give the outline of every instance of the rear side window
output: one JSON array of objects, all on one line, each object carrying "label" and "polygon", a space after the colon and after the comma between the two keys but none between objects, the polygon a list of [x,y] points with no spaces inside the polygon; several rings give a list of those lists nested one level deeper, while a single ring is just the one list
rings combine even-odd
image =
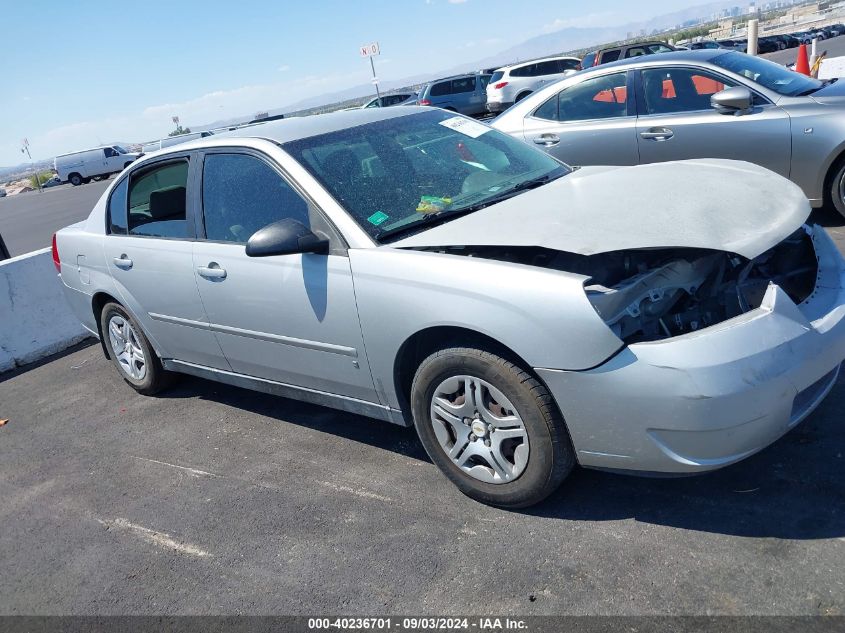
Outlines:
[{"label": "rear side window", "polygon": [[607,63],[611,62],[616,61],[620,58],[621,49],[614,49],[603,52],[601,56],[601,63]]},{"label": "rear side window", "polygon": [[466,77],[452,80],[452,93],[456,94],[460,93],[473,92],[476,86],[476,81],[475,77]]},{"label": "rear side window", "polygon": [[510,75],[513,77],[530,77],[536,75],[536,70],[537,64],[529,64],[524,66],[516,68],[511,70]]},{"label": "rear side window", "polygon": [[626,73],[623,72],[589,79],[568,88],[559,93],[558,110],[558,121],[570,121],[600,119],[627,116],[627,102]]},{"label": "rear side window", "polygon": [[128,196],[129,200],[128,229],[129,234],[156,237],[183,238],[189,237],[186,214],[186,198],[188,171],[188,160],[181,160],[163,165],[144,172],[131,179]]},{"label": "rear side window", "polygon": [[430,96],[442,96],[450,94],[450,81],[433,84],[430,90]]},{"label": "rear side window", "polygon": [[115,188],[112,192],[109,201],[108,209],[109,215],[109,234],[125,235],[127,232],[127,201],[128,179],[124,178]]},{"label": "rear side window", "polygon": [[542,76],[547,75],[556,74],[560,72],[559,66],[557,60],[551,60],[549,61],[541,62],[537,64],[536,73],[538,76]]},{"label": "rear side window", "polygon": [[308,204],[271,166],[256,157],[243,154],[210,154],[205,157],[203,172],[203,215],[207,240],[244,243],[258,230],[276,221],[291,218],[309,227]]}]

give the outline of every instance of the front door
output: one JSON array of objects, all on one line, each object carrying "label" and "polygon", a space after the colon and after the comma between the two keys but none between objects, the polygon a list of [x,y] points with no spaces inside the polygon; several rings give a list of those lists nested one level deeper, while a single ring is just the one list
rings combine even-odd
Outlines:
[{"label": "front door", "polygon": [[680,67],[642,69],[638,94],[639,116],[637,122],[637,138],[641,162],[648,163],[697,158],[720,158],[750,161],[789,178],[791,155],[790,120],[785,111],[758,95],[750,112],[738,115],[719,113],[710,106],[711,95],[739,84],[735,81],[704,69]]},{"label": "front door", "polygon": [[598,165],[636,165],[639,161],[635,132],[636,120],[628,94],[627,73],[620,72],[591,78],[567,87],[552,97],[524,119],[524,138],[560,160],[575,166]]},{"label": "front door", "polygon": [[204,240],[195,242],[193,255],[196,280],[212,328],[234,372],[316,390],[376,402],[375,391],[362,339],[349,262],[338,237],[329,236],[333,243],[332,255],[300,254],[252,258],[245,255],[245,243],[255,231],[281,219],[291,218],[316,229],[322,216],[285,180],[267,158],[257,154],[228,152],[208,152],[204,158],[202,186]]}]

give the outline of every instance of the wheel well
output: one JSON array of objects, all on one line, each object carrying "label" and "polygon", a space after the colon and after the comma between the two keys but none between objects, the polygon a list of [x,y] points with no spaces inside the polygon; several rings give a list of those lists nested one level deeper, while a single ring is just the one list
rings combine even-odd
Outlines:
[{"label": "wheel well", "polygon": [[534,91],[524,91],[518,94],[515,99],[515,103],[520,101],[529,95]]},{"label": "wheel well", "polygon": [[69,180],[74,176],[78,176],[81,178],[82,178],[81,174],[77,172],[72,172],[68,174],[68,180]]},{"label": "wheel well", "polygon": [[514,351],[487,335],[465,328],[453,326],[438,326],[419,331],[407,339],[400,348],[397,354],[394,366],[394,384],[401,409],[407,421],[412,420],[410,405],[410,395],[412,382],[417,369],[422,361],[436,350],[451,346],[460,347],[473,346],[495,354],[517,365],[539,380],[529,365]]},{"label": "wheel well", "polygon": [[103,309],[106,304],[111,302],[120,303],[117,299],[105,292],[97,292],[92,299],[92,310],[94,315],[102,349],[105,356],[108,360],[110,357],[108,348],[105,342],[105,339],[101,324],[101,314]]}]

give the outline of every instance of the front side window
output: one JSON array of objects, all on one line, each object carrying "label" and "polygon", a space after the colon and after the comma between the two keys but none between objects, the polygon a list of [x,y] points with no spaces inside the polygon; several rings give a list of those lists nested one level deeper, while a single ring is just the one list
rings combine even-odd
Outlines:
[{"label": "front side window", "polygon": [[108,158],[118,156],[118,152],[114,149],[110,147],[105,147],[104,150],[105,157]]},{"label": "front side window", "polygon": [[683,68],[659,69],[646,69],[641,71],[643,98],[646,114],[667,114],[707,110],[711,107],[710,96],[737,84],[724,78],[703,70]]},{"label": "front side window", "polygon": [[258,230],[276,221],[291,218],[309,227],[308,203],[268,164],[255,156],[243,154],[208,154],[204,159],[202,186],[202,201],[206,240],[244,243]]},{"label": "front side window", "polygon": [[389,241],[408,231],[420,230],[518,193],[532,182],[541,183],[568,173],[568,168],[527,144],[476,121],[438,110],[387,119],[285,143],[282,147],[318,180],[359,225],[377,241]]},{"label": "front side window", "polygon": [[189,234],[186,213],[186,199],[188,172],[188,160],[180,160],[146,170],[131,178],[129,189],[129,201],[128,230],[129,234],[155,237],[186,238]]}]

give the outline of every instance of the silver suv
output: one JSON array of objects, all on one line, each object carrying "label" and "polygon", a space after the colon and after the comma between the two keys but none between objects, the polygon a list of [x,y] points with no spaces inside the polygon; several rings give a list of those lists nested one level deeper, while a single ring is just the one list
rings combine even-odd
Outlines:
[{"label": "silver suv", "polygon": [[577,72],[581,67],[580,59],[573,57],[553,57],[525,62],[501,68],[494,72],[487,87],[487,110],[492,113],[499,113],[546,84]]}]

